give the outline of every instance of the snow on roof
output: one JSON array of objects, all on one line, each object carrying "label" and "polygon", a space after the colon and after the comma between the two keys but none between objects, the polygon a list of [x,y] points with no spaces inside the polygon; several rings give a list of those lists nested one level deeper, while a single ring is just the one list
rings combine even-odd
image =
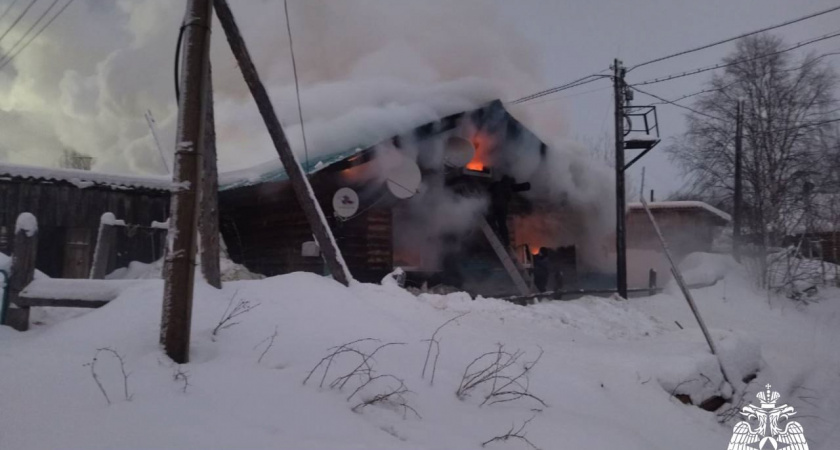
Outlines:
[{"label": "snow on roof", "polygon": [[[289,177],[279,158],[262,164],[244,169],[219,173],[219,190],[223,191],[226,190],[268,182],[286,181]],[[309,164],[299,161],[305,173],[310,175],[345,159],[363,150],[360,147],[353,150],[338,152],[310,162]]]},{"label": "snow on roof", "polygon": [[[651,210],[662,209],[669,209],[673,210],[686,209],[702,209],[728,222],[731,222],[731,216],[728,214],[702,201],[661,201],[657,202],[648,202],[648,205]],[[643,205],[640,203],[628,203],[628,209],[633,210],[643,210]]]},{"label": "snow on roof", "polygon": [[166,191],[172,190],[173,184],[171,178],[167,176],[131,175],[119,175],[72,169],[59,169],[0,163],[0,180],[17,178],[50,181],[61,181],[70,183],[81,189],[93,186],[103,186],[120,189],[129,189],[133,188]]},{"label": "snow on roof", "polygon": [[[338,124],[336,128],[354,128],[353,134],[346,131],[330,133],[329,129],[322,130],[322,135],[334,134],[336,138],[325,142],[324,147],[314,152],[320,156],[312,157],[312,144],[310,144],[310,160],[307,165],[298,154],[297,158],[305,173],[312,174],[340,161],[395,137],[442,121],[449,117],[480,110],[493,110],[497,108],[505,114],[509,113],[498,99],[487,103],[466,105],[461,103],[432,107],[433,114],[429,115],[429,108],[425,106],[420,109],[425,113],[411,115],[395,120],[386,120],[382,118],[362,123],[351,122]],[[235,171],[220,172],[219,177],[220,191],[269,182],[283,181],[289,178],[280,160],[275,158],[259,165]],[[311,142],[313,135],[307,135]]]}]

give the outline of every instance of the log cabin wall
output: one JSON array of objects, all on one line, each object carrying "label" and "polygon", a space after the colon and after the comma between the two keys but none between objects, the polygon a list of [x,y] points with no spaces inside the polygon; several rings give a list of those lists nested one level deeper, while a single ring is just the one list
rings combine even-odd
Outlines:
[{"label": "log cabin wall", "polygon": [[[219,192],[221,231],[232,260],[246,266],[249,270],[268,276],[300,271],[324,274],[325,270],[322,257],[302,256],[302,244],[313,239],[311,230],[288,181],[268,182]],[[392,214],[390,208],[369,208],[347,221],[340,221],[335,218],[332,205],[332,196],[341,184],[332,173],[323,173],[310,179],[313,189],[333,232],[343,256],[354,278],[363,282],[378,282],[393,268]]]},{"label": "log cabin wall", "polygon": [[[8,254],[12,252],[10,236],[14,233],[15,220],[21,212],[30,212],[36,216],[39,226],[39,242],[36,268],[51,277],[74,278],[87,278],[93,256],[101,215],[108,211],[129,224],[150,225],[152,221],[165,221],[169,213],[169,192],[162,190],[131,188],[97,185],[81,188],[68,182],[55,180],[17,179],[12,177],[0,179],[0,252]],[[149,263],[160,257],[161,233],[166,230],[133,233],[126,229],[118,240],[118,250],[110,269],[121,267],[133,260]]]}]

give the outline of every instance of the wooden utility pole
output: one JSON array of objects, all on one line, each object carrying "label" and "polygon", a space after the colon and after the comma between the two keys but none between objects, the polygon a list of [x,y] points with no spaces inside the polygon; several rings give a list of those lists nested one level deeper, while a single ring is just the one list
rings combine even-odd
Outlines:
[{"label": "wooden utility pole", "polygon": [[326,220],[325,216],[299,163],[291,150],[281,125],[278,120],[270,99],[254,65],[242,36],[226,0],[214,0],[215,9],[234,56],[264,121],[277,152],[288,175],[300,205],[325,258],[327,266],[335,280],[348,286],[352,278]]},{"label": "wooden utility pole", "polygon": [[617,292],[622,298],[627,298],[626,235],[626,220],[625,211],[626,207],[625,182],[624,107],[625,84],[624,79],[626,70],[618,59],[614,59],[613,68],[614,97],[615,145],[616,207],[616,224]]},{"label": "wooden utility pole", "polygon": [[740,262],[741,256],[741,233],[743,200],[742,185],[742,155],[743,151],[742,147],[743,137],[743,100],[739,100],[737,105],[736,118],[735,152],[734,175],[734,190],[733,213],[733,252],[735,260]]},{"label": "wooden utility pole", "polygon": [[204,133],[202,184],[200,192],[199,246],[201,271],[207,283],[217,288],[221,289],[220,256],[220,239],[218,205],[218,181],[216,139],[214,120],[213,90],[212,83],[212,69],[208,62],[206,93],[207,91],[206,119]]},{"label": "wooden utility pole", "polygon": [[29,324],[30,307],[18,305],[21,292],[25,287],[31,283],[34,277],[38,240],[38,227],[36,217],[30,213],[26,212],[20,214],[17,219],[16,224],[9,277],[6,289],[8,289],[8,307],[3,316],[4,323],[19,331],[27,331]]},{"label": "wooden utility pole", "polygon": [[167,253],[164,270],[164,292],[160,340],[167,354],[175,363],[183,364],[188,362],[195,263],[197,219],[197,201],[200,197],[202,160],[206,117],[207,92],[212,4],[210,0],[188,0],[184,22],[184,52],[180,82],[180,92],[175,159],[173,173],[174,189],[172,195],[169,232],[167,238]]}]

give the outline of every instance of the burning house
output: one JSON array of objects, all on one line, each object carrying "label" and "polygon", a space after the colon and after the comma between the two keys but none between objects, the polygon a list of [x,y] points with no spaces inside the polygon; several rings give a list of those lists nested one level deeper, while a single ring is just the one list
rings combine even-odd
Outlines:
[{"label": "burning house", "polygon": [[[323,209],[352,274],[361,281],[377,282],[398,267],[407,271],[408,284],[447,285],[478,294],[517,294],[532,290],[532,274],[541,290],[582,285],[598,274],[610,271],[608,232],[613,220],[608,171],[597,172],[590,160],[578,155],[558,154],[505,110],[501,102],[496,101],[473,110],[456,113],[422,125],[378,143],[335,153],[305,166],[316,197]],[[258,273],[273,275],[297,271],[325,272],[322,259],[285,173],[278,164],[222,174],[220,181],[220,227],[231,258]]]}]

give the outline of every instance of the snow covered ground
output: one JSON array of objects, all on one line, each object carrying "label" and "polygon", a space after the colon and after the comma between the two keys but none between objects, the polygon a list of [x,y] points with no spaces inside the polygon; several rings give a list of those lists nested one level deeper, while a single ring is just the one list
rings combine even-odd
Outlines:
[{"label": "snow covered ground", "polygon": [[[0,326],[0,449],[82,448],[276,448],[347,449],[378,448],[479,449],[483,443],[531,419],[524,430],[529,441],[542,449],[726,449],[734,421],[721,425],[716,414],[678,402],[670,393],[686,393],[696,402],[721,391],[722,375],[685,303],[673,286],[661,295],[627,301],[594,297],[522,307],[495,299],[471,299],[464,294],[414,296],[392,285],[361,284],[348,288],[313,274],[298,273],[266,279],[228,282],[220,292],[202,284],[196,288],[190,364],[179,367],[164,357],[158,345],[162,281],[143,280],[105,307],[68,316],[60,312],[37,312],[40,324],[24,334]],[[759,368],[758,378],[747,385],[746,403],[767,382],[782,394],[782,401],[796,407],[812,450],[834,450],[840,433],[840,290],[821,291],[822,300],[802,306],[755,291],[740,268],[709,256],[693,261],[687,277],[717,276],[709,265],[726,264],[725,278],[712,287],[694,291],[699,308],[724,352],[726,366],[739,375]],[[505,373],[517,374],[544,352],[528,372],[528,391],[548,406],[531,397],[482,406],[490,382],[461,399],[455,395],[468,364],[484,353],[497,351],[499,343],[509,352],[525,352]],[[304,379],[332,347],[364,338],[352,348],[366,353],[385,343],[402,343],[381,348],[368,363],[374,375],[385,375],[355,394],[360,378],[350,377],[343,389],[329,387],[332,381],[361,364],[357,352],[340,353],[324,377],[324,363],[304,385]],[[439,330],[440,352],[433,385],[429,382],[433,353],[425,378],[421,378],[430,336],[442,323],[467,313]],[[400,401],[379,403],[354,410],[355,405],[398,386],[397,377],[411,390],[401,397],[417,414],[400,406]],[[93,368],[111,404],[107,403],[92,374],[90,363],[98,348],[116,349],[124,360],[128,374],[128,401],[118,359],[101,351]],[[213,335],[221,317],[242,300],[253,308]],[[488,443],[486,449],[530,449],[525,441],[513,439]],[[473,368],[496,357],[481,359]]]}]

